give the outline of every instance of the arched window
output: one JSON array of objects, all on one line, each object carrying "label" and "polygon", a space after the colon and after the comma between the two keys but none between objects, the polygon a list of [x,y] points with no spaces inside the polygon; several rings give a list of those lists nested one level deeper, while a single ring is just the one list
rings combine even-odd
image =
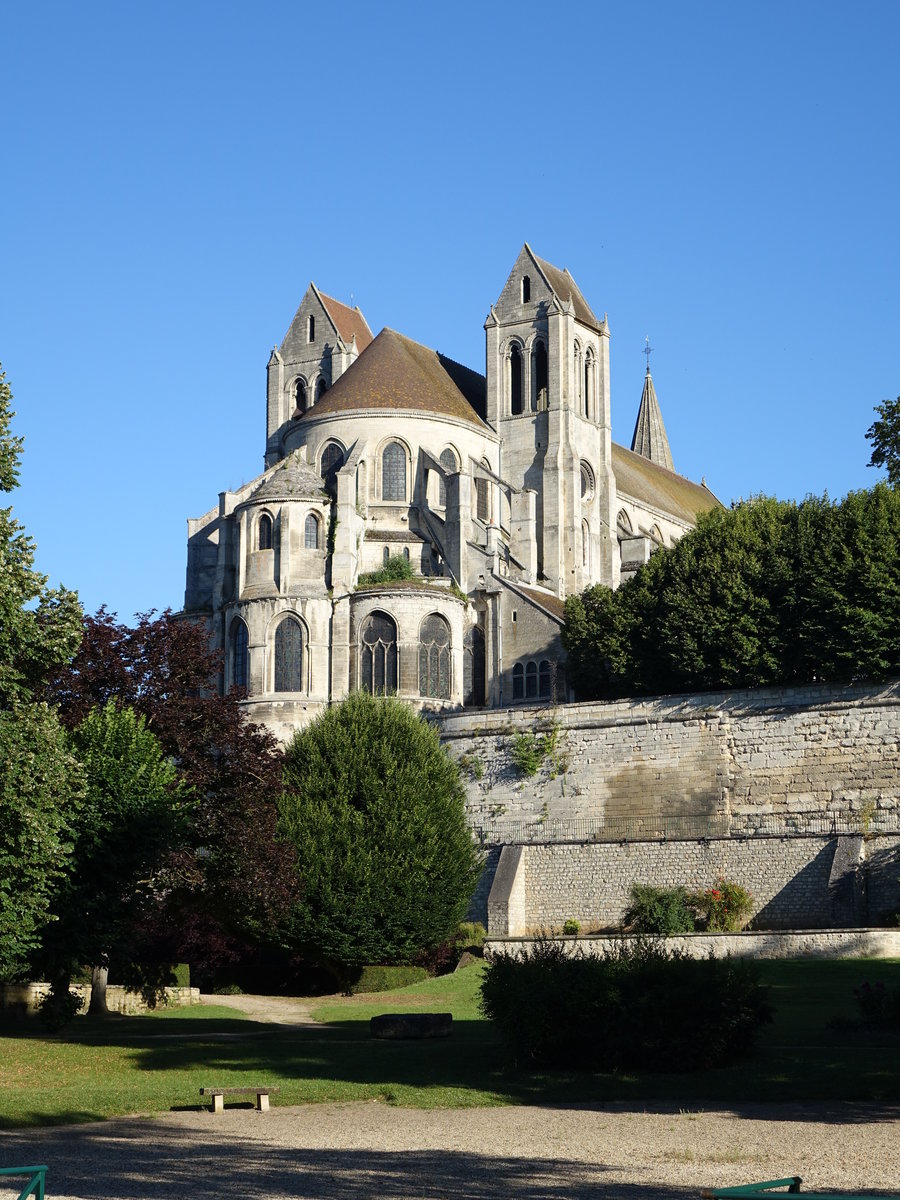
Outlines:
[{"label": "arched window", "polygon": [[617,533],[622,537],[631,537],[633,534],[633,527],[628,513],[624,510],[620,510],[617,517]]},{"label": "arched window", "polygon": [[574,376],[575,398],[576,405],[580,406],[582,397],[583,387],[583,377],[582,354],[580,343],[576,341],[574,344]]},{"label": "arched window", "polygon": [[445,699],[450,699],[450,633],[448,624],[444,618],[437,614],[431,614],[424,619],[420,628],[419,649],[419,691],[422,696]]},{"label": "arched window", "polygon": [[522,663],[516,663],[513,669],[513,700],[520,700],[524,699],[524,668]]},{"label": "arched window", "polygon": [[592,410],[593,400],[593,393],[594,361],[592,353],[589,348],[585,355],[584,370],[583,405],[584,416],[590,420]]},{"label": "arched window", "polygon": [[403,446],[396,442],[391,442],[385,448],[382,455],[382,499],[392,501],[406,501],[406,454]]},{"label": "arched window", "polygon": [[385,546],[383,550],[383,565],[387,566],[390,556],[389,546]]},{"label": "arched window", "polygon": [[581,499],[584,501],[589,501],[593,498],[595,485],[593,470],[587,462],[580,463],[580,477]]},{"label": "arched window", "polygon": [[[458,465],[455,453],[452,449],[447,448],[441,452],[439,460],[442,466],[446,468],[449,473],[456,473],[458,469]],[[446,507],[447,499],[447,492],[445,480],[442,477],[439,482],[439,504]]]},{"label": "arched window", "polygon": [[539,695],[542,699],[551,697],[552,685],[552,670],[551,663],[547,660],[542,660],[539,665]]},{"label": "arched window", "polygon": [[308,342],[311,343],[315,340],[315,316],[311,313],[308,318]]},{"label": "arched window", "polygon": [[231,667],[231,687],[246,691],[248,687],[248,657],[249,637],[247,627],[243,620],[237,617],[232,621],[230,633]]},{"label": "arched window", "polygon": [[525,673],[525,695],[526,699],[532,699],[537,697],[538,693],[538,672],[537,665],[534,661],[530,661],[526,664]]},{"label": "arched window", "polygon": [[333,493],[336,489],[336,475],[343,463],[344,455],[343,448],[337,442],[329,442],[322,451],[320,472],[325,482],[325,486],[328,491]]},{"label": "arched window", "polygon": [[463,702],[465,706],[483,706],[485,702],[485,641],[482,629],[477,625],[468,627],[464,638],[463,651]]},{"label": "arched window", "polygon": [[588,570],[590,567],[590,555],[591,547],[590,528],[587,521],[582,521],[581,529],[582,539],[582,566]]},{"label": "arched window", "polygon": [[276,628],[274,642],[274,691],[279,692],[298,692],[304,690],[303,669],[303,655],[304,645],[303,630],[299,622],[290,616],[280,622]]},{"label": "arched window", "polygon": [[530,278],[527,274],[522,277],[521,288],[521,297],[523,303],[528,303],[530,300],[531,291],[530,286]]},{"label": "arched window", "polygon": [[316,514],[311,513],[306,516],[304,531],[304,545],[306,549],[319,550],[319,540],[320,523]]},{"label": "arched window", "polygon": [[294,405],[294,409],[292,415],[293,418],[299,417],[307,408],[307,389],[305,381],[301,378],[297,378],[294,383],[292,390]]},{"label": "arched window", "polygon": [[510,347],[509,360],[510,402],[510,411],[512,415],[518,415],[522,413],[523,409],[522,382],[522,356],[518,345],[514,344]]},{"label": "arched window", "polygon": [[273,525],[271,516],[264,512],[260,517],[257,526],[257,550],[271,550],[273,545]]},{"label": "arched window", "polygon": [[316,402],[319,402],[325,394],[328,386],[327,382],[324,378],[320,377],[316,384],[315,398]]},{"label": "arched window", "polygon": [[658,526],[654,524],[649,531],[650,537],[652,543],[651,554],[664,546],[664,541],[663,536]]},{"label": "arched window", "polygon": [[537,341],[532,352],[532,390],[531,405],[532,411],[545,411],[548,407],[548,360],[546,348],[542,341]]},{"label": "arched window", "polygon": [[396,625],[390,616],[382,612],[374,612],[367,617],[362,628],[360,642],[360,688],[371,694],[389,694],[397,691],[398,663]]},{"label": "arched window", "polygon": [[403,550],[403,556],[406,562],[410,562],[410,551],[407,545]]},{"label": "arched window", "polygon": [[[476,517],[487,525],[491,518],[491,499],[490,480],[484,477],[479,477],[475,479],[476,503]],[[482,462],[482,467],[490,466],[486,462]]]}]

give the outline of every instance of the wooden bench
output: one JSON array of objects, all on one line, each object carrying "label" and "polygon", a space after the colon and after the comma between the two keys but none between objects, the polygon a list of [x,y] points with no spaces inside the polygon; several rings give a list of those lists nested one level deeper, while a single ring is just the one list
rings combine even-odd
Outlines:
[{"label": "wooden bench", "polygon": [[[802,1194],[808,1200],[848,1200],[848,1196],[832,1193],[811,1192],[801,1193],[802,1177],[795,1176],[787,1178],[745,1185],[701,1190],[701,1197],[705,1200],[724,1200],[732,1197],[744,1200],[776,1200],[789,1194]],[[900,1195],[887,1196],[883,1194],[879,1197],[867,1196],[854,1192],[852,1200],[900,1200]],[[787,1188],[786,1192],[774,1191],[779,1188]]]},{"label": "wooden bench", "polygon": [[261,1112],[269,1110],[269,1095],[280,1091],[280,1087],[228,1087],[226,1088],[200,1088],[200,1095],[213,1098],[211,1112],[220,1113],[224,1111],[224,1097],[238,1095],[252,1095],[256,1097],[256,1109]]},{"label": "wooden bench", "polygon": [[28,1197],[35,1197],[35,1200],[45,1200],[45,1177],[48,1169],[46,1165],[32,1166],[6,1168],[0,1168],[0,1177],[23,1175],[31,1177],[19,1194],[16,1200],[24,1200]]}]

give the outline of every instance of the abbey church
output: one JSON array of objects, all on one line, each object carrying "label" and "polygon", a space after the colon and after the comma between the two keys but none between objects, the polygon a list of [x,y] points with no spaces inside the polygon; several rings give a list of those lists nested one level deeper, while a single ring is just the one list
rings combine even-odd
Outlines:
[{"label": "abbey church", "polygon": [[217,506],[189,523],[185,613],[207,621],[213,643],[224,650],[223,689],[245,689],[248,715],[284,738],[352,689],[395,693],[431,710],[563,701],[568,698],[561,634],[564,598],[597,582],[614,588],[661,546],[671,545],[718,501],[707,488],[676,474],[648,367],[630,450],[611,442],[608,324],[591,309],[571,275],[536,256],[526,243],[486,320],[486,376],[469,369],[387,327],[374,337],[361,311],[329,298],[311,283],[281,345],[272,351],[268,365],[265,471],[236,492],[221,492]]}]

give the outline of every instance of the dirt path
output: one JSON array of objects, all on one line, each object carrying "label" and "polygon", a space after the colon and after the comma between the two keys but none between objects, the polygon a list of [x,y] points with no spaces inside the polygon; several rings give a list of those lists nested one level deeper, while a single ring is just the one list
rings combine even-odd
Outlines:
[{"label": "dirt path", "polygon": [[314,1023],[310,1014],[312,1008],[331,999],[327,997],[303,998],[251,995],[245,994],[231,995],[201,994],[200,999],[202,1004],[228,1007],[244,1013],[253,1020],[287,1026],[306,1025]]}]

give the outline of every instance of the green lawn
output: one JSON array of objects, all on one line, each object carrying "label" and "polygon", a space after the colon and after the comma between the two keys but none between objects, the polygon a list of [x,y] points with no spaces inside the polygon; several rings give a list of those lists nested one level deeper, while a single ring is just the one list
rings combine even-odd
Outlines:
[{"label": "green lawn", "polygon": [[[37,1037],[31,1025],[0,1039],[0,1127],[71,1122],[115,1115],[197,1107],[200,1086],[279,1085],[277,1104],[381,1098],[391,1103],[421,1107],[616,1100],[702,1105],[767,1100],[900,1102],[900,1081],[895,1070],[900,1038],[826,1029],[830,1017],[854,1017],[853,988],[866,980],[900,985],[900,960],[762,963],[761,972],[779,1012],[766,1030],[757,1056],[734,1067],[684,1076],[601,1074],[543,1074],[508,1068],[501,1059],[491,1028],[477,1012],[481,966],[377,996],[355,996],[321,1005],[313,1014],[320,1023],[294,1032],[238,1018],[232,1009],[194,1008],[102,1022],[79,1018],[61,1035]],[[452,1011],[455,1027],[450,1039],[419,1042],[376,1041],[369,1038],[368,1019],[381,1011]]]}]

